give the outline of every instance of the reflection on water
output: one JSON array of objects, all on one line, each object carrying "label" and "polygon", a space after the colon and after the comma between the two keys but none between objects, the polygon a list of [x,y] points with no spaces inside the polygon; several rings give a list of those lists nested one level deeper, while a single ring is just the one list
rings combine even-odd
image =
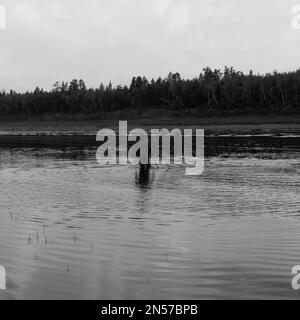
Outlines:
[{"label": "reflection on water", "polygon": [[0,210],[0,263],[6,267],[8,276],[8,290],[0,293],[0,298],[27,299],[70,299],[75,298],[108,299],[153,298],[157,299],[243,298],[299,298],[299,293],[291,289],[291,267],[300,263],[300,195],[299,175],[300,165],[298,150],[286,150],[280,154],[263,151],[253,154],[242,152],[223,153],[207,159],[204,176],[186,177],[184,168],[179,166],[164,166],[143,172],[137,167],[128,166],[100,167],[95,160],[95,149],[65,150],[43,149],[8,149],[0,149],[0,175],[1,179]]},{"label": "reflection on water", "polygon": [[136,173],[136,184],[142,189],[146,189],[151,188],[151,183],[153,182],[154,178],[153,172],[152,168],[148,165],[140,165],[138,170]]}]

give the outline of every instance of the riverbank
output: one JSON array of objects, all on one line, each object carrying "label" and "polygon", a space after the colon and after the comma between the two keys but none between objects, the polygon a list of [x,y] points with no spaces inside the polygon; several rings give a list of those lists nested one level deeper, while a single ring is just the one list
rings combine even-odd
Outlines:
[{"label": "riverbank", "polygon": [[[128,129],[137,128],[142,128],[146,130],[157,128],[199,128],[204,129],[209,132],[224,133],[237,133],[241,132],[256,133],[270,132],[275,133],[279,133],[300,132],[300,116],[286,116],[284,117],[234,117],[212,118],[183,118],[139,119],[128,120]],[[119,124],[119,120],[33,120],[0,120],[0,135],[21,134],[42,134],[46,135],[57,134],[63,134],[95,135],[97,131],[103,128],[110,128],[117,131]]]}]

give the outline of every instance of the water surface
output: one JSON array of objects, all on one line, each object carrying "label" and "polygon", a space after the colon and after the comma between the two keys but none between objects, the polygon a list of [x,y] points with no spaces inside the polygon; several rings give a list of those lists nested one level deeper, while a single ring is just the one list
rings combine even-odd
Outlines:
[{"label": "water surface", "polygon": [[129,166],[100,167],[95,160],[95,149],[0,148],[0,174],[1,182],[0,205],[0,264],[6,267],[8,278],[8,290],[0,292],[1,299],[155,299],[284,298],[300,298],[300,293],[291,288],[291,268],[300,262],[300,178],[299,144],[294,143],[292,148],[287,148],[284,144],[267,149],[260,145],[248,152],[246,148],[240,149],[240,144],[228,151],[220,146],[221,152],[208,156],[204,176],[186,177],[184,167],[172,165],[153,169],[147,179],[140,179],[137,167]]}]

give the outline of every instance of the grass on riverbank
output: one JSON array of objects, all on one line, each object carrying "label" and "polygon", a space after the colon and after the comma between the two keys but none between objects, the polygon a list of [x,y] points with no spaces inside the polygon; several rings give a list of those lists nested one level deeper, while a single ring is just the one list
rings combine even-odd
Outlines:
[{"label": "grass on riverbank", "polygon": [[98,120],[92,119],[86,119],[78,117],[72,119],[67,117],[56,120],[52,118],[37,118],[33,117],[25,119],[0,119],[0,132],[14,132],[18,131],[27,132],[52,132],[56,131],[63,132],[80,132],[93,133],[100,129],[105,127],[113,129],[118,128],[119,120],[128,120],[128,128],[143,128],[147,129],[154,128],[161,128],[165,127],[170,129],[175,127],[184,128],[201,128],[214,131],[230,130],[232,131],[261,129],[262,130],[271,130],[292,129],[300,130],[300,116],[268,117],[257,117],[249,116],[247,117],[231,117],[209,118],[165,118],[143,119],[128,119],[124,118],[114,119],[102,119]]}]

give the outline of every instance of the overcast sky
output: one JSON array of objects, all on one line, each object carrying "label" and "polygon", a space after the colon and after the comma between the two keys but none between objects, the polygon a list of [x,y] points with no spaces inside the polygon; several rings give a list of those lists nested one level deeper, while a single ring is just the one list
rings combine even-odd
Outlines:
[{"label": "overcast sky", "polygon": [[38,86],[49,89],[55,81],[70,80],[74,78],[83,78],[89,86],[97,87],[101,82],[107,83],[110,79],[114,85],[129,83],[134,75],[144,75],[149,78],[167,75],[170,71],[179,73],[185,78],[197,76],[205,66],[223,68],[224,65],[233,66],[243,71],[265,72],[294,70],[300,67],[300,30],[292,29],[291,22],[293,17],[291,10],[300,0],[128,0],[0,0],[0,4],[6,8],[7,30],[0,30],[0,89],[31,90]]}]

